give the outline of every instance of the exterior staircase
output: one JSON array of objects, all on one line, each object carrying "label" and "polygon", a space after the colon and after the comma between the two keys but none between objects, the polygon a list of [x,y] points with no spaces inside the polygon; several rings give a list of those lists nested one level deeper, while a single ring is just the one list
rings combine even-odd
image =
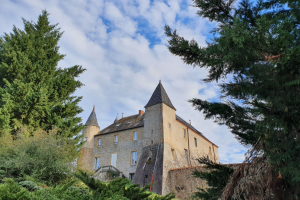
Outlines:
[{"label": "exterior staircase", "polygon": [[121,178],[125,178],[124,174],[112,165],[107,165],[109,166],[102,166],[95,170],[95,174],[93,176],[94,178],[99,180],[102,181],[109,181],[119,177]]}]

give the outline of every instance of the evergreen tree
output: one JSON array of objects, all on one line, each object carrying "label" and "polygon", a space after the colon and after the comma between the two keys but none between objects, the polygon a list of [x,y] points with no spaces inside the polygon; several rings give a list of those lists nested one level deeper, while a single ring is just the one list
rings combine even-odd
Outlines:
[{"label": "evergreen tree", "polygon": [[59,135],[70,138],[78,134],[82,129],[81,118],[76,116],[83,110],[77,105],[82,97],[72,96],[76,89],[81,87],[83,84],[75,79],[86,70],[77,65],[69,68],[59,68],[58,63],[66,56],[59,53],[59,49],[58,42],[62,35],[59,28],[57,28],[58,24],[51,25],[48,19],[48,15],[47,11],[43,11],[36,23],[23,19],[24,27],[23,31],[14,26],[12,33],[4,35],[0,40],[0,133],[10,133],[14,134],[23,124],[30,128],[41,128],[45,130],[50,130],[56,127],[59,128]]},{"label": "evergreen tree", "polygon": [[[170,27],[165,27],[166,35],[170,37],[168,48],[172,54],[180,56],[186,64],[208,69],[209,74],[204,82],[223,81],[220,85],[221,102],[211,102],[199,99],[189,100],[197,110],[202,111],[207,119],[214,119],[217,123],[228,127],[241,144],[252,147],[246,163],[250,164],[267,162],[273,173],[283,181],[281,192],[275,192],[280,187],[263,188],[267,183],[262,183],[263,190],[260,194],[265,196],[271,189],[275,199],[279,199],[277,194],[281,193],[286,194],[284,199],[298,199],[300,190],[300,136],[300,100],[299,96],[300,86],[300,21],[299,2],[294,0],[261,0],[254,2],[247,0],[241,0],[234,8],[235,0],[193,0],[194,6],[199,8],[198,15],[218,23],[218,27],[212,30],[214,37],[205,47],[200,47],[195,40],[189,41],[179,36],[176,30],[172,31]],[[248,199],[248,195],[258,195],[258,191],[252,186],[252,193],[248,191],[243,193]],[[243,179],[239,179],[230,182],[237,182]],[[240,186],[240,190],[246,189]]]},{"label": "evergreen tree", "polygon": [[210,160],[206,157],[202,157],[197,159],[198,162],[205,165],[205,171],[200,171],[198,170],[194,171],[193,175],[197,178],[201,179],[206,180],[208,187],[207,189],[199,188],[198,187],[198,192],[194,192],[193,198],[197,199],[210,200],[217,200],[220,198],[223,191],[229,179],[233,172],[233,169],[229,166],[228,166],[221,164],[215,163]]}]

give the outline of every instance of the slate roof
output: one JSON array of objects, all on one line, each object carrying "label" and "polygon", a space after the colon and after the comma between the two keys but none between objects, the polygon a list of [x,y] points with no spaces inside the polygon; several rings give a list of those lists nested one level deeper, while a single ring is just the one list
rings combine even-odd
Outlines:
[{"label": "slate roof", "polygon": [[187,122],[177,115],[176,116],[176,120],[180,121],[182,123],[192,130],[194,131],[203,137],[207,140],[209,141],[216,146],[218,145],[216,145],[209,140],[200,132],[189,123]]},{"label": "slate roof", "polygon": [[159,82],[149,101],[146,105],[145,108],[148,107],[161,103],[164,103],[171,108],[175,110],[176,110],[168,96],[161,82]]},{"label": "slate roof", "polygon": [[106,134],[121,131],[134,128],[143,127],[144,125],[144,118],[145,114],[144,114],[141,116],[140,117],[137,113],[136,115],[134,115],[122,118],[118,120],[115,120],[113,124],[109,125],[109,126],[102,130],[97,134],[95,136],[103,135]]},{"label": "slate roof", "polygon": [[95,109],[96,108],[94,108],[89,117],[85,125],[86,126],[95,126],[99,127],[96,116]]},{"label": "slate roof", "polygon": [[[141,116],[138,115],[138,114],[122,118],[117,121],[115,120],[113,124],[109,125],[109,126],[102,130],[97,134],[94,136],[97,136],[111,133],[125,130],[132,129],[140,127],[144,127],[144,121],[145,113]],[[194,131],[210,142],[216,146],[218,145],[216,145],[209,140],[200,132],[189,123],[187,122],[177,115],[176,114],[176,119],[185,125],[190,129]]]}]

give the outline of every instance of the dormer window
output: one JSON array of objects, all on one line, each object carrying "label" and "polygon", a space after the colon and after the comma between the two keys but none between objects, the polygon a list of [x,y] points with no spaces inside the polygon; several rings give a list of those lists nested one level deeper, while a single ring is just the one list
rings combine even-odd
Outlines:
[{"label": "dormer window", "polygon": [[122,124],[118,124],[115,126],[120,126]]}]

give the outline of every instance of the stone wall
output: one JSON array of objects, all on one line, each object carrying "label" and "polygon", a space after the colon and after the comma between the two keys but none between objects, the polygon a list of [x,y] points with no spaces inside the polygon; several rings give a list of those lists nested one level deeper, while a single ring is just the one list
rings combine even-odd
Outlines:
[{"label": "stone wall", "polygon": [[170,191],[174,193],[178,199],[190,199],[190,198],[193,194],[193,193],[197,191],[197,188],[201,188],[206,189],[208,186],[206,182],[206,181],[193,177],[192,173],[197,169],[197,170],[202,171],[206,171],[208,170],[204,167],[191,167],[187,168],[181,168],[170,170],[167,176],[167,180],[166,184]]},{"label": "stone wall", "polygon": [[93,148],[85,148],[81,149],[81,156],[79,157],[77,165],[80,169],[92,172],[94,168],[93,157]]},{"label": "stone wall", "polygon": [[161,195],[162,193],[163,166],[163,156],[164,150],[163,137],[163,133],[162,104],[157,104],[146,108],[145,112],[144,131],[144,139],[143,144],[144,148],[143,149],[142,156],[140,157],[137,169],[136,174],[132,182],[141,185],[139,186],[144,186],[151,183],[153,178],[153,185],[151,191]]},{"label": "stone wall", "polygon": [[[120,171],[127,177],[129,177],[129,173],[135,173],[136,169],[138,163],[134,165],[131,165],[131,151],[137,151],[137,163],[142,153],[143,145],[144,131],[144,127],[138,127],[140,128],[126,130],[102,135],[98,136],[95,136],[94,145],[94,157],[100,157],[100,166],[104,166],[111,165],[111,157],[113,153],[117,153],[117,159],[116,168]],[[138,130],[138,140],[133,141],[133,132]],[[118,134],[118,143],[114,145],[114,135]],[[99,148],[97,144],[99,138],[101,138],[101,145]],[[95,163],[95,158],[94,161]]]},{"label": "stone wall", "polygon": [[[199,157],[209,155],[210,158],[216,162],[219,162],[218,158],[218,154],[217,147],[215,146],[209,141],[202,136],[197,133],[193,131],[176,119],[176,111],[163,103],[162,111],[163,113],[163,128],[164,142],[163,175],[163,188],[162,195],[168,194],[171,190],[167,184],[167,180],[168,172],[173,169],[178,168],[188,167],[195,166],[199,166],[198,162],[195,160]],[[184,137],[184,129],[186,132],[186,137]],[[195,144],[195,137],[197,141],[197,147]],[[209,149],[211,149],[211,154],[209,154]],[[187,152],[187,157],[185,154],[185,149]],[[168,126],[171,125],[171,127]]]},{"label": "stone wall", "polygon": [[99,131],[100,128],[95,126],[87,126],[82,130],[83,138],[82,137],[83,143],[86,136],[87,140],[87,142],[86,140],[83,146],[82,145],[81,155],[78,160],[78,164],[77,162],[78,167],[84,170],[91,171],[91,172],[94,171],[94,158],[93,154],[94,144],[94,135],[96,135]]}]

